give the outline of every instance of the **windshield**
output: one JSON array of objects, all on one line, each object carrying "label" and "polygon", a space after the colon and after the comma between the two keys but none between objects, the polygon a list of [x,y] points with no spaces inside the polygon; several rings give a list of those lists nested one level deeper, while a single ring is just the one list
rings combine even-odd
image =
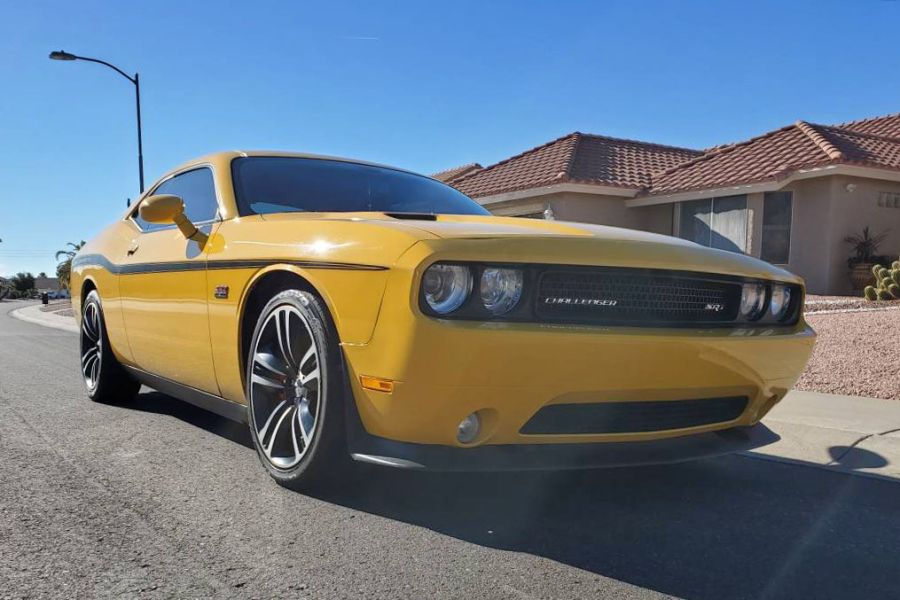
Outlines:
[{"label": "windshield", "polygon": [[491,214],[473,200],[451,187],[426,177],[392,169],[335,160],[287,157],[247,157],[235,159],[232,163],[232,175],[238,208],[241,215],[287,212],[359,212],[368,211],[409,213],[486,215]]}]

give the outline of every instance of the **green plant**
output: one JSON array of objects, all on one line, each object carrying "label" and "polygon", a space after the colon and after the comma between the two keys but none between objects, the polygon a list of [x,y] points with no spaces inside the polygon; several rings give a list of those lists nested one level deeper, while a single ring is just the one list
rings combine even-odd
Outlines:
[{"label": "green plant", "polygon": [[55,257],[58,261],[61,256],[66,258],[59,262],[56,271],[60,286],[65,289],[69,289],[69,285],[71,269],[71,264],[73,259],[77,253],[86,243],[83,239],[80,243],[67,242],[68,249],[64,249],[56,252]]},{"label": "green plant", "polygon": [[857,264],[877,262],[876,252],[881,244],[885,239],[887,235],[887,230],[875,235],[871,235],[869,227],[865,226],[860,234],[849,235],[844,238],[844,242],[851,245],[854,255],[848,259],[848,264],[851,268]]},{"label": "green plant", "polygon": [[29,272],[20,272],[13,276],[10,280],[14,288],[21,294],[23,294],[34,288],[35,282],[35,278],[33,274]]},{"label": "green plant", "polygon": [[865,298],[870,301],[874,301],[879,300],[883,301],[900,299],[900,261],[894,261],[891,265],[890,269],[877,265],[873,267],[872,271],[876,278],[876,285],[872,286],[867,286],[864,291]]}]

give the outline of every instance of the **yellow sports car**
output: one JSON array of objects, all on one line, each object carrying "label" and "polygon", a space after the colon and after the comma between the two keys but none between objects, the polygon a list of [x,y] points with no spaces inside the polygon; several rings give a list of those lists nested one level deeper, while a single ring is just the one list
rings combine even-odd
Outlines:
[{"label": "yellow sports car", "polygon": [[343,159],[274,152],[222,152],[194,160],[165,175],[122,216],[82,249],[73,262],[73,301],[80,320],[81,370],[91,399],[121,403],[136,395],[140,383],[247,424],[263,466],[280,484],[295,488],[328,482],[350,460],[414,469],[508,469],[593,467],[679,461],[753,447],[776,439],[759,421],[791,388],[811,352],[815,337],[802,316],[804,289],[799,277],[755,259],[656,234],[585,224],[495,217],[460,192],[433,179],[394,168]]}]

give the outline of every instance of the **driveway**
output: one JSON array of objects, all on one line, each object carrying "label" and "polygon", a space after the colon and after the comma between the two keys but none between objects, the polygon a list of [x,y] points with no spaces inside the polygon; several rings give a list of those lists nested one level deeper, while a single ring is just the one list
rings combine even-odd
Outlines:
[{"label": "driveway", "polygon": [[897,550],[900,546],[900,484],[893,480],[858,476],[807,466],[734,456],[675,466],[559,474],[425,475],[368,469],[337,492],[308,497],[276,487],[259,465],[243,427],[146,389],[134,406],[118,407],[90,404],[79,380],[76,335],[8,318],[7,312],[19,303],[0,303],[0,597],[127,597],[492,598],[778,598],[900,598]]}]

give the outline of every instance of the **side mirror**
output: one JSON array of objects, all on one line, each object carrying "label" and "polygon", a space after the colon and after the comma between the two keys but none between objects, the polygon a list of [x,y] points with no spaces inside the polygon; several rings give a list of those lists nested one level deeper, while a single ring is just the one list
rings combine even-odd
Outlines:
[{"label": "side mirror", "polygon": [[199,230],[184,214],[184,202],[180,197],[173,195],[161,194],[148,197],[142,202],[139,208],[139,214],[142,219],[150,223],[165,224],[174,223],[186,238],[198,242],[202,247],[208,239],[207,235]]}]

